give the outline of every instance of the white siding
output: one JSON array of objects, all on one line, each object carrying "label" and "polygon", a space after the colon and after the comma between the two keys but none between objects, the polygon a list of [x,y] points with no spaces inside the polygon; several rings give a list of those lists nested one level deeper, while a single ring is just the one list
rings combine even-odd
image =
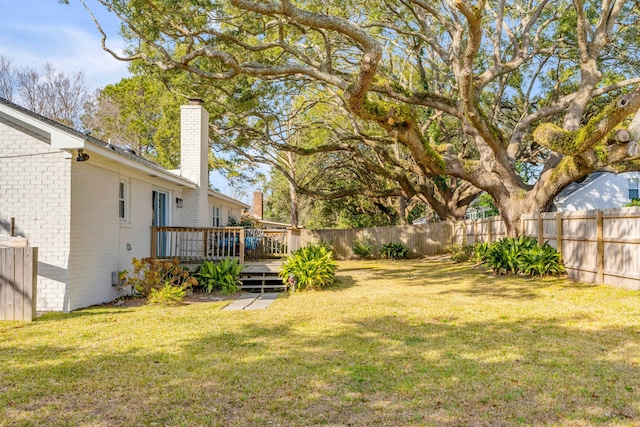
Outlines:
[{"label": "white siding", "polygon": [[[70,290],[71,310],[113,300],[119,296],[112,284],[112,272],[132,269],[132,258],[144,258],[150,256],[150,228],[152,224],[152,191],[157,190],[169,193],[170,224],[176,224],[175,220],[181,218],[182,210],[175,207],[175,197],[182,197],[182,192],[156,178],[148,177],[130,168],[122,167],[118,168],[102,163],[95,155],[87,162],[78,163],[73,167],[72,204],[72,285]],[[119,183],[122,178],[129,182],[129,222],[120,221],[118,213]]]},{"label": "white siding", "polygon": [[556,206],[559,211],[574,210],[589,210],[606,209],[624,207],[629,201],[629,187],[628,182],[629,178],[635,178],[640,177],[640,172],[629,172],[617,174],[610,173],[604,174],[586,186],[576,191],[568,196],[560,202],[556,202]]},{"label": "white siding", "polygon": [[66,291],[70,280],[69,265],[70,243],[70,184],[71,176],[70,165],[74,161],[58,149],[54,149],[41,137],[35,135],[24,129],[0,120],[0,234],[8,234],[8,221],[13,216],[16,222],[16,234],[29,238],[29,246],[39,247],[37,311],[69,311],[69,304]]}]

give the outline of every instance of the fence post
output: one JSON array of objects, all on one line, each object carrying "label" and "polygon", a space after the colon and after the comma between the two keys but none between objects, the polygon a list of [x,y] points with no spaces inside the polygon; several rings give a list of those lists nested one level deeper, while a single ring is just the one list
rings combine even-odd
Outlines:
[{"label": "fence post", "polygon": [[557,251],[560,252],[560,253],[562,257],[563,234],[563,221],[562,214],[561,212],[557,212],[556,217],[556,225],[557,239],[556,237],[557,245]]},{"label": "fence post", "polygon": [[598,283],[604,283],[604,250],[603,227],[603,215],[601,210],[598,210],[596,220],[597,218],[597,259]]},{"label": "fence post", "polygon": [[541,247],[543,245],[544,237],[544,231],[542,214],[541,213],[537,213],[538,217],[538,243]]},{"label": "fence post", "polygon": [[240,249],[239,258],[240,258],[239,262],[240,264],[244,264],[245,246],[245,229],[244,227],[240,229],[240,243],[239,247]]},{"label": "fence post", "polygon": [[488,244],[492,244],[493,238],[493,220],[491,219],[489,219],[487,224],[488,228],[488,232],[487,241]]}]

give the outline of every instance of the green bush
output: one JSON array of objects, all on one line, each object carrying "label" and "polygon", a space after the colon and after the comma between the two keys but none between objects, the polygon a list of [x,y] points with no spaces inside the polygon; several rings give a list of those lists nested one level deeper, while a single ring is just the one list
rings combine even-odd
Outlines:
[{"label": "green bush", "polygon": [[320,243],[318,244],[312,244],[294,251],[287,259],[280,269],[279,275],[285,284],[292,285],[291,281],[296,281],[293,287],[299,290],[319,290],[333,283],[337,266],[333,258],[333,254],[331,250],[327,249],[327,245]]},{"label": "green bush", "polygon": [[158,289],[151,289],[151,290],[148,296],[148,301],[153,304],[166,306],[175,305],[181,305],[184,301],[186,294],[186,289],[182,287],[172,285],[168,283],[162,287]]},{"label": "green bush", "polygon": [[355,239],[353,242],[353,253],[357,256],[362,259],[366,259],[371,258],[373,251],[372,244],[370,240],[366,238],[361,239]]},{"label": "green bush", "polygon": [[635,198],[630,201],[630,202],[625,205],[627,207],[636,207],[640,206],[640,199]]},{"label": "green bush", "polygon": [[151,258],[147,258],[141,259],[133,258],[133,272],[119,272],[119,278],[125,277],[125,284],[131,286],[133,290],[145,298],[149,297],[152,290],[158,291],[166,286],[172,286],[186,289],[197,285],[197,281],[188,273],[190,272],[180,266],[177,258],[171,261],[158,260]]},{"label": "green bush", "polygon": [[566,272],[561,262],[561,254],[554,248],[545,242],[543,246],[536,246],[525,253],[522,268],[523,272],[528,275],[535,276],[557,275]]},{"label": "green bush", "polygon": [[409,248],[401,243],[388,243],[383,245],[380,251],[380,256],[383,258],[392,259],[396,260],[405,258],[409,252]]},{"label": "green bush", "polygon": [[467,262],[472,258],[474,254],[475,246],[473,245],[453,245],[449,251],[452,260],[457,263]]},{"label": "green bush", "polygon": [[485,263],[484,262],[486,261],[486,256],[490,246],[489,243],[485,242],[477,242],[474,247],[474,252],[473,257],[476,261]]},{"label": "green bush", "polygon": [[503,238],[489,246],[485,253],[484,262],[491,267],[496,274],[513,274],[524,273],[532,276],[559,274],[564,272],[564,268],[561,263],[561,256],[553,247],[546,243],[542,246],[539,246],[535,238],[521,236],[517,238]]},{"label": "green bush", "polygon": [[239,291],[241,283],[239,279],[240,274],[243,267],[237,259],[224,259],[217,263],[210,261],[206,261],[199,267],[194,275],[198,282],[198,286],[206,292],[210,293],[214,290],[219,290],[226,295],[232,294]]}]

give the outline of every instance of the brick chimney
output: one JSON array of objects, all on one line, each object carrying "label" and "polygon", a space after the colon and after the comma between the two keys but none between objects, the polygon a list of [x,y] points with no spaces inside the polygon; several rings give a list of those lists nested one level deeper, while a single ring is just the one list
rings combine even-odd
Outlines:
[{"label": "brick chimney", "polygon": [[263,195],[262,191],[254,191],[253,196],[253,214],[260,219],[263,219]]},{"label": "brick chimney", "polygon": [[204,227],[211,226],[212,218],[209,212],[208,201],[208,191],[209,187],[208,174],[209,132],[209,114],[204,108],[202,99],[192,98],[187,105],[181,106],[180,169],[180,175],[195,183],[198,187],[194,189],[185,190],[183,194],[183,221],[185,226]]}]

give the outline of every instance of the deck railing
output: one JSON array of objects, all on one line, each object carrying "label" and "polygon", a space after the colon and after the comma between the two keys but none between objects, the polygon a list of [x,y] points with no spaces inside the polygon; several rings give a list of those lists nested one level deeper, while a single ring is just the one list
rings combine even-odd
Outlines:
[{"label": "deck railing", "polygon": [[207,260],[218,260],[226,258],[236,258],[243,264],[245,251],[245,230],[241,227],[207,228],[175,227],[151,227],[151,257],[158,259],[170,259],[177,258],[183,262],[196,261],[201,262]]},{"label": "deck railing", "polygon": [[287,256],[289,254],[288,241],[288,232],[285,230],[264,230],[264,253],[266,258],[278,258]]},{"label": "deck railing", "polygon": [[246,260],[262,260],[268,258],[278,258],[287,256],[289,252],[289,233],[285,230],[247,229],[240,227],[200,228],[186,227],[151,227],[151,257],[158,259],[170,259],[177,258],[182,262],[201,262],[207,260],[218,260],[226,258],[238,259],[241,263]]}]

